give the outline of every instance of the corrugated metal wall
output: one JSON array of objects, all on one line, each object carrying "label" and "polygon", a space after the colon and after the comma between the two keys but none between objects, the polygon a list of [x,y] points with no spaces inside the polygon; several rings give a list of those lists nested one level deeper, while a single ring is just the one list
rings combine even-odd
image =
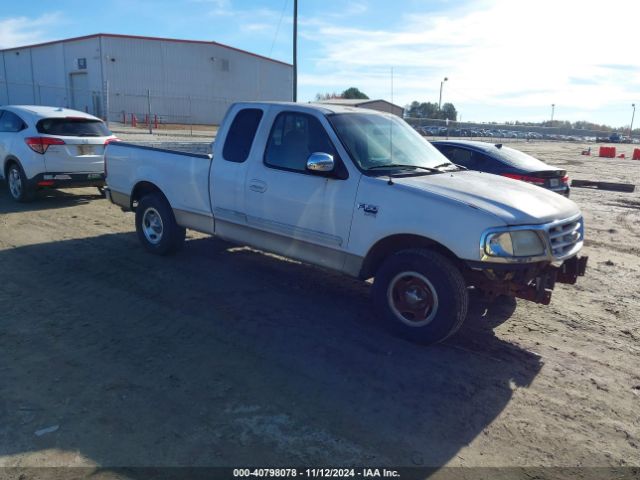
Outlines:
[{"label": "corrugated metal wall", "polygon": [[[152,116],[166,123],[218,124],[229,106],[233,101],[262,100],[290,100],[292,89],[292,66],[211,43],[203,43],[110,36],[106,35],[0,52],[0,104],[36,104],[71,107],[104,117],[107,103],[111,120],[120,120],[133,114],[140,120],[150,111]],[[108,81],[109,87],[108,101],[105,86]]]},{"label": "corrugated metal wall", "polygon": [[109,79],[110,99],[110,111],[114,114],[121,112],[146,115],[149,109],[147,94],[151,93],[151,114],[160,116],[164,121],[172,123],[219,123],[231,102],[242,100],[291,100],[293,67],[213,44],[203,44],[129,38],[103,37],[103,55],[105,59],[105,79]]}]

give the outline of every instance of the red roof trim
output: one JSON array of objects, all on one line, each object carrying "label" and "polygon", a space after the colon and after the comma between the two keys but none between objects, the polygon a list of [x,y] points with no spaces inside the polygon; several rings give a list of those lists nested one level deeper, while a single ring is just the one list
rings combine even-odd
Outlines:
[{"label": "red roof trim", "polygon": [[56,44],[83,40],[92,38],[107,37],[114,38],[147,40],[171,42],[197,44],[213,45],[225,48],[252,56],[257,58],[288,66],[292,66],[291,64],[277,60],[271,58],[214,41],[191,40],[183,39],[131,35],[119,34],[99,33],[89,35],[35,44],[4,49],[0,49],[0,52],[4,52],[46,46]]}]

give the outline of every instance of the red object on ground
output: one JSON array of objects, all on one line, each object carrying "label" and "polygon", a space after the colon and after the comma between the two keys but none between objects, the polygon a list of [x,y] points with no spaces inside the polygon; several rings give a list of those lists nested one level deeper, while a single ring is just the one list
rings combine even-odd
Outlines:
[{"label": "red object on ground", "polygon": [[131,126],[133,127],[137,127],[137,119],[135,115],[136,114],[131,114]]},{"label": "red object on ground", "polygon": [[157,129],[158,129],[158,117],[156,113],[154,116],[154,128]]},{"label": "red object on ground", "polygon": [[633,152],[633,156],[632,159],[635,160],[640,160],[640,148],[635,148]]},{"label": "red object on ground", "polygon": [[626,158],[624,153],[621,153],[621,154],[617,156],[617,158],[621,158],[622,159]]},{"label": "red object on ground", "polygon": [[616,156],[616,147],[605,146],[601,146],[599,149],[599,157],[610,158],[615,158]]}]

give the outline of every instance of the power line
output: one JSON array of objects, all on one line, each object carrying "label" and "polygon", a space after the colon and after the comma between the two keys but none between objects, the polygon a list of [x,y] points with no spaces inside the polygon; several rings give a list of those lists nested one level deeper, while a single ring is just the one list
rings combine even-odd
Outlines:
[{"label": "power line", "polygon": [[271,57],[274,48],[279,32],[286,9],[288,5],[288,0],[285,0],[283,6],[274,37],[269,51],[269,55],[267,56]]}]

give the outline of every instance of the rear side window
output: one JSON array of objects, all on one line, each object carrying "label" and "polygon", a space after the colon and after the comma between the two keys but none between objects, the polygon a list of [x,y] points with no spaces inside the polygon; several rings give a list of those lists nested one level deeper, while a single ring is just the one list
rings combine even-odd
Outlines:
[{"label": "rear side window", "polygon": [[247,160],[252,146],[257,129],[263,115],[262,109],[243,109],[237,113],[228,131],[223,151],[223,158],[232,162],[241,163]]},{"label": "rear side window", "polygon": [[94,137],[110,136],[111,133],[103,122],[99,120],[88,119],[84,118],[48,118],[37,121],[36,128],[39,133],[52,135],[65,136]]},{"label": "rear side window", "polygon": [[18,132],[26,128],[26,126],[22,119],[12,112],[4,110],[0,112],[0,132]]}]

